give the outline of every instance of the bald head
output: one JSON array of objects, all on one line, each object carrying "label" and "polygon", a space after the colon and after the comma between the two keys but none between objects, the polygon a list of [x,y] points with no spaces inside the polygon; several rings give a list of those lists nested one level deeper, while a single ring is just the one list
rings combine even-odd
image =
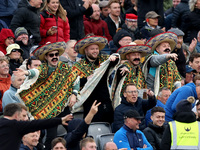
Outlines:
[{"label": "bald head", "polygon": [[92,4],[93,13],[90,17],[95,20],[99,20],[100,18],[100,9],[98,5],[96,4]]},{"label": "bald head", "polygon": [[115,143],[113,142],[107,142],[104,146],[104,150],[117,150],[117,147]]}]

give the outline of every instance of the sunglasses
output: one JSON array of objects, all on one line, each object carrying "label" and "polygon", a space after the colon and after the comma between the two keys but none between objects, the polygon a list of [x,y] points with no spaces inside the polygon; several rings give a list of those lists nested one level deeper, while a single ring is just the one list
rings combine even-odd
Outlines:
[{"label": "sunglasses", "polygon": [[59,53],[55,53],[55,55],[53,52],[52,54],[48,54],[49,57],[52,57],[57,56],[55,57],[59,56]]},{"label": "sunglasses", "polygon": [[21,50],[17,49],[13,49],[12,52],[20,52],[21,54]]}]

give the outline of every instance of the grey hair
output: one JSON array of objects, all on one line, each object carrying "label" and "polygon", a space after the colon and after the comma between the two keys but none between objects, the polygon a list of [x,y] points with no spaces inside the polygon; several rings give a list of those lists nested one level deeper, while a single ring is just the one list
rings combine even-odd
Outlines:
[{"label": "grey hair", "polygon": [[195,7],[195,5],[197,1],[198,0],[189,0],[189,5],[190,11],[193,11]]},{"label": "grey hair", "polygon": [[66,42],[66,48],[69,48],[69,44],[72,42],[75,42],[76,44],[77,40],[71,39],[73,40],[68,40],[70,41]]},{"label": "grey hair", "polygon": [[197,35],[197,37],[200,37],[200,30]]},{"label": "grey hair", "polygon": [[14,82],[15,78],[15,76],[16,75],[12,74],[11,79],[12,82]]},{"label": "grey hair", "polygon": [[158,96],[160,96],[161,97],[163,89],[164,90],[171,90],[166,87],[164,87],[161,89],[160,90],[158,94]]}]

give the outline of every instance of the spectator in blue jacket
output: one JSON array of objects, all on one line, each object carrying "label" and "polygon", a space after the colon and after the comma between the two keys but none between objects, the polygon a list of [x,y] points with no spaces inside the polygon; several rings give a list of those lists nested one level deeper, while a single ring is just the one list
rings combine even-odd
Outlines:
[{"label": "spectator in blue jacket", "polygon": [[[149,100],[143,100],[142,98],[138,97],[138,91],[135,84],[131,83],[128,83],[124,88],[121,104],[118,106],[116,108],[114,112],[114,122],[112,126],[113,128],[113,132],[115,132],[121,128],[123,126],[124,122],[124,118],[123,118],[126,111],[130,109],[132,110],[136,110],[139,112],[140,116],[142,116],[144,117],[147,111],[148,110],[152,108],[156,105],[156,99],[153,92],[150,90],[147,91],[148,99]],[[141,119],[140,130],[144,130],[145,126],[146,127],[145,123],[145,119],[143,117],[142,121]]]},{"label": "spectator in blue jacket", "polygon": [[[176,106],[181,100],[186,99],[190,96],[192,96],[196,99],[200,99],[200,75],[198,75],[194,77],[193,83],[189,83],[175,90],[168,99],[165,106],[166,116],[165,116],[166,121],[173,121],[173,115],[176,111]],[[194,106],[196,104],[193,104],[193,108]]]},{"label": "spectator in blue jacket", "polygon": [[[167,87],[163,87],[159,92],[158,95],[157,99],[158,98],[157,100],[156,107],[160,107],[164,108],[166,103],[168,99],[171,94],[170,88],[169,90]],[[150,124],[149,123],[149,122],[153,122],[152,121],[150,117],[151,117],[151,110],[152,109],[148,110],[145,117],[146,125]]]},{"label": "spectator in blue jacket", "polygon": [[118,149],[125,148],[127,148],[127,150],[144,150],[142,149],[149,150],[153,150],[153,148],[147,140],[145,136],[139,129],[139,125],[141,122],[142,117],[140,115],[136,110],[128,110],[125,114],[124,119],[124,123],[123,127],[122,127],[115,133],[114,138],[114,142],[117,146]]}]

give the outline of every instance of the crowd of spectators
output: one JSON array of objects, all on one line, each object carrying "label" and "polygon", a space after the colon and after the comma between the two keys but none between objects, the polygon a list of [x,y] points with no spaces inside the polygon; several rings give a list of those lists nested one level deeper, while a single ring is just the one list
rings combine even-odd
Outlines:
[{"label": "crowd of spectators", "polygon": [[[0,149],[5,150],[11,149],[15,150],[54,150],[58,149],[79,150],[101,150],[95,140],[87,136],[87,131],[91,122],[108,122],[114,134],[113,141],[103,145],[104,150],[119,149],[126,150],[152,150],[187,149],[199,149],[200,128],[199,124],[200,112],[200,29],[199,25],[200,11],[200,0],[153,0],[149,1],[143,0],[5,0],[0,3],[0,112],[3,116],[0,121]],[[58,124],[62,124],[67,132],[63,137],[57,137]],[[73,119],[72,113],[82,112],[83,118]]]}]

